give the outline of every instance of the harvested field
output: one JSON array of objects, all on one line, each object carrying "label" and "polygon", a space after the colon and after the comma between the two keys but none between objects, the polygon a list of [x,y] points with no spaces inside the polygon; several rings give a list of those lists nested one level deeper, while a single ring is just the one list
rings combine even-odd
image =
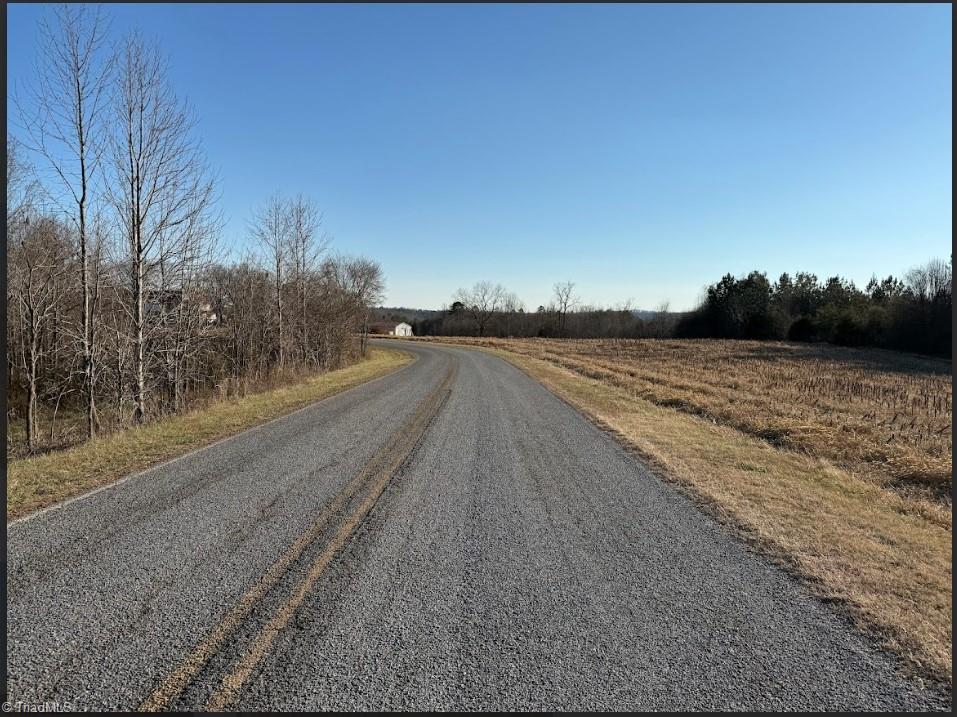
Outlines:
[{"label": "harvested field", "polygon": [[851,349],[822,345],[710,340],[617,340],[491,339],[476,342],[543,359],[583,375],[608,382],[652,403],[711,419],[784,448],[822,457],[870,480],[914,498],[950,504],[952,464],[951,418],[952,414],[951,365],[949,361],[873,349]]}]

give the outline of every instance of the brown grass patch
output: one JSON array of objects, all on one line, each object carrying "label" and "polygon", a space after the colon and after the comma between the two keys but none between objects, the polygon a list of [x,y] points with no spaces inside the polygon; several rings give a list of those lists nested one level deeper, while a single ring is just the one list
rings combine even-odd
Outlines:
[{"label": "brown grass patch", "polygon": [[949,681],[952,675],[952,513],[949,500],[950,464],[950,420],[950,363],[883,352],[745,342],[699,341],[647,341],[453,340],[490,347],[604,426],[769,554],[803,578],[819,596],[843,605],[860,625],[926,676]]},{"label": "brown grass patch", "polygon": [[248,396],[215,403],[209,407],[97,438],[65,450],[28,458],[9,460],[7,478],[7,517],[8,521],[183,454],[246,429],[281,416],[320,400],[391,372],[412,361],[412,355],[399,350],[372,348],[368,359],[343,369],[327,372],[298,383]]}]

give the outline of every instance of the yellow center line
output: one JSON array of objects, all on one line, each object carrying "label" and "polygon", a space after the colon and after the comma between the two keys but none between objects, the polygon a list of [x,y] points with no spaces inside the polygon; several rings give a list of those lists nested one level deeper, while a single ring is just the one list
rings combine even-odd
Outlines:
[{"label": "yellow center line", "polygon": [[267,654],[282,630],[287,627],[296,610],[302,603],[315,583],[321,576],[335,555],[347,542],[356,528],[380,496],[392,475],[386,475],[381,479],[352,516],[339,530],[323,552],[311,567],[306,577],[289,599],[280,607],[258,635],[253,645],[224,678],[205,706],[203,711],[221,711],[229,704],[248,679],[251,673]]},{"label": "yellow center line", "polygon": [[[251,651],[243,659],[232,674],[228,675],[210,701],[231,699],[266,652],[278,633],[289,621],[277,621],[278,615],[291,604],[296,604],[288,610],[290,617],[338,549],[343,545],[382,492],[392,475],[407,457],[448,394],[457,366],[453,364],[439,387],[428,396],[413,415],[367,463],[360,472],[320,514],[316,520],[269,569],[257,584],[242,596],[215,627],[184,659],[180,664],[139,707],[139,711],[160,711],[166,709],[188,686],[251,612],[255,606],[284,575],[324,530],[332,517],[339,512],[366,481],[376,476],[380,477],[358,508],[336,534],[330,544],[312,567],[297,591],[280,609],[257,639]],[[261,644],[263,648],[239,682],[237,673]],[[270,627],[280,623],[271,640],[263,641],[263,635]],[[228,682],[237,686],[228,693],[222,689]]]},{"label": "yellow center line", "polygon": [[225,676],[204,707],[204,711],[222,711],[229,705],[255,669],[265,657],[283,629],[287,627],[296,611],[339,550],[345,545],[362,520],[371,509],[397,470],[407,458],[444,402],[455,373],[453,365],[437,392],[426,402],[405,436],[403,450],[398,452],[360,505],[346,523],[342,525],[330,543],[313,564],[304,580],[284,604],[279,607],[267,624],[263,627],[252,645]]},{"label": "yellow center line", "polygon": [[222,644],[249,614],[254,606],[287,571],[291,564],[295,562],[323,529],[333,514],[340,510],[362,482],[365,476],[361,472],[321,513],[313,525],[295,541],[273,565],[256,585],[244,594],[237,604],[232,607],[209,635],[200,642],[178,667],[139,707],[139,711],[159,711],[165,709],[186,687],[217,651]]}]

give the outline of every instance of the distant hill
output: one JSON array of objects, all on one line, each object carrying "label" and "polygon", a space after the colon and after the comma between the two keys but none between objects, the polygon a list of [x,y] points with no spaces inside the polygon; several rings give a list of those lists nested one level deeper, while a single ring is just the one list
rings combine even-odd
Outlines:
[{"label": "distant hill", "polygon": [[404,321],[408,323],[417,320],[432,318],[436,316],[446,313],[440,310],[422,309],[403,307],[379,307],[373,310],[372,315],[373,320],[390,321]]}]

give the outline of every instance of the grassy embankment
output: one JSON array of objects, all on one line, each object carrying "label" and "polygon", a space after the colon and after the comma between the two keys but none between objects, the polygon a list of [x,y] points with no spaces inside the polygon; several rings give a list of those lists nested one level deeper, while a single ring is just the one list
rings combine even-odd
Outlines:
[{"label": "grassy embankment", "polygon": [[844,607],[859,625],[909,662],[919,674],[949,681],[952,674],[952,575],[951,437],[952,395],[949,362],[883,351],[757,342],[689,341],[456,340],[496,351],[616,435],[666,477],[684,486],[700,503],[766,553],[803,578],[813,592]]},{"label": "grassy embankment", "polygon": [[373,348],[367,359],[346,368],[322,374],[304,381],[240,398],[217,402],[205,408],[93,439],[68,449],[27,458],[9,460],[7,479],[7,519],[11,520],[72,496],[77,495],[280,416],[393,371],[412,361],[412,355],[398,350]]}]

